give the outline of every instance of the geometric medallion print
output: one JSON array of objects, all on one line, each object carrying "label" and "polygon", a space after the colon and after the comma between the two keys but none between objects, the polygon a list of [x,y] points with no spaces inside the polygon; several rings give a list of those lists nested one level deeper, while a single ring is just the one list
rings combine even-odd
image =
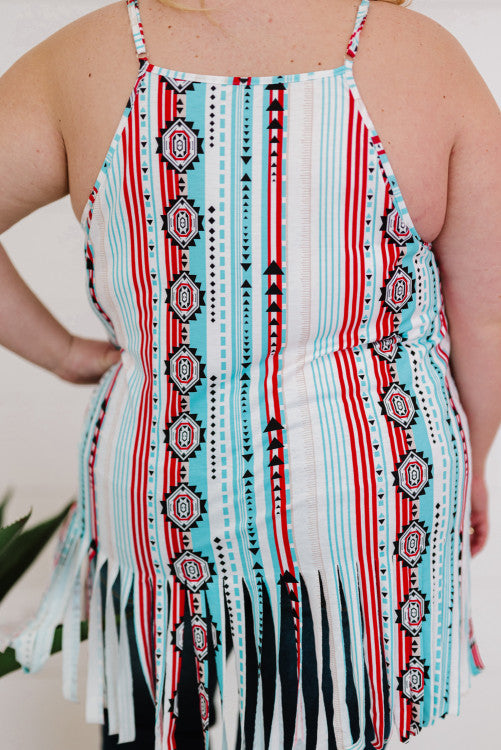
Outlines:
[{"label": "geometric medallion print", "polygon": [[405,495],[412,499],[416,498],[422,493],[432,474],[432,470],[422,455],[412,450],[410,450],[398,467],[393,473],[396,483]]},{"label": "geometric medallion print", "polygon": [[[230,750],[340,750],[385,747],[392,727],[402,743],[440,715],[457,712],[472,675],[482,668],[470,613],[468,518],[461,525],[469,475],[468,434],[448,366],[447,320],[440,313],[439,275],[430,243],[419,237],[350,70],[371,0],[361,0],[342,78],[331,71],[256,77],[191,74],[150,63],[137,0],[126,0],[139,70],[110,150],[81,215],[89,300],[127,362],[102,378],[88,405],[79,457],[80,499],[39,614],[10,642],[25,671],[36,671],[48,657],[46,622],[69,622],[69,692],[74,693],[79,625],[75,600],[87,554],[92,562],[86,587],[89,620],[98,624],[98,641],[91,639],[87,704],[90,713],[113,697],[108,723],[123,743],[136,746],[132,689],[122,684],[134,661],[148,682],[156,708],[150,724],[156,750],[192,750],[195,742],[174,742],[179,713],[184,724],[183,663],[192,669],[193,731],[200,732],[213,710],[209,686],[218,687],[221,704],[235,702],[235,737],[220,743]],[[115,611],[122,610],[133,586],[131,647],[117,652],[115,640],[101,634],[100,566],[106,559],[122,583]],[[233,679],[226,679],[227,650],[234,646]],[[343,655],[344,669],[328,670]],[[59,597],[61,582],[71,596]],[[212,745],[207,732],[200,745]]]},{"label": "geometric medallion print", "polygon": [[195,238],[199,236],[199,232],[203,229],[202,223],[203,219],[194,206],[194,201],[181,196],[177,198],[165,209],[166,213],[161,215],[163,223],[162,228],[170,236],[174,243],[183,249],[194,243]]},{"label": "geometric medallion print", "polygon": [[182,652],[184,643],[184,627],[185,623],[184,620],[180,620],[175,629],[173,633],[173,641],[176,645],[178,651]]},{"label": "geometric medallion print", "polygon": [[428,675],[429,668],[425,666],[421,660],[416,657],[413,657],[409,660],[408,667],[398,679],[399,689],[410,701],[417,702],[423,698],[424,692],[424,682]]},{"label": "geometric medallion print", "polygon": [[411,736],[417,736],[417,734],[421,731],[421,727],[420,726],[416,721],[412,721],[410,725],[409,734]]},{"label": "geometric medallion print", "polygon": [[420,630],[424,619],[429,610],[428,604],[420,593],[416,588],[412,588],[408,593],[400,609],[396,609],[397,617],[397,622],[404,626],[414,637]]},{"label": "geometric medallion print", "polygon": [[195,281],[195,277],[185,271],[175,276],[169,288],[166,289],[166,301],[169,305],[169,309],[184,323],[200,311],[200,306],[204,304],[204,293],[200,289],[200,285]]},{"label": "geometric medallion print", "polygon": [[161,79],[169,85],[167,86],[178,93],[182,93],[189,89],[193,90],[193,81],[188,80],[166,76],[161,76]]},{"label": "geometric medallion print", "polygon": [[380,356],[391,362],[394,361],[398,348],[398,343],[403,339],[397,332],[376,341],[372,342],[371,346]]},{"label": "geometric medallion print", "polygon": [[395,381],[386,390],[385,396],[380,404],[383,411],[390,418],[394,420],[406,428],[411,424],[416,412],[413,397],[405,392]]},{"label": "geometric medallion print", "polygon": [[[207,628],[205,622],[199,614],[196,614],[191,617],[193,642],[196,655],[200,661],[206,658],[208,653],[208,637]],[[181,620],[178,625],[175,632],[175,642],[179,651],[183,650],[184,627],[185,621]],[[212,621],[211,626],[213,644],[217,645],[217,629]]]},{"label": "geometric medallion print", "polygon": [[393,208],[389,213],[382,217],[381,229],[384,230],[385,237],[394,243],[399,246],[403,246],[412,239],[412,233],[405,222],[401,218],[397,209]]},{"label": "geometric medallion print", "polygon": [[399,312],[411,299],[413,287],[413,280],[402,267],[397,267],[394,271],[390,279],[383,288],[381,299],[383,299],[393,312]]},{"label": "geometric medallion print", "polygon": [[181,345],[175,349],[173,354],[165,362],[166,367],[165,374],[169,374],[172,381],[179,391],[184,394],[194,389],[204,375],[204,368],[199,357],[195,354],[195,350],[184,345]]},{"label": "geometric medallion print", "polygon": [[179,528],[185,531],[197,521],[203,511],[201,497],[187,485],[181,482],[170,494],[166,494],[165,500],[160,501],[163,514],[173,523]]},{"label": "geometric medallion print", "polygon": [[200,714],[203,728],[206,729],[208,725],[209,719],[209,704],[208,695],[204,684],[201,681],[198,685],[199,701]]},{"label": "geometric medallion print", "polygon": [[171,565],[172,571],[181,583],[186,586],[193,592],[197,592],[203,587],[207,588],[206,582],[210,580],[213,572],[210,568],[211,564],[210,562],[190,550],[184,550]]},{"label": "geometric medallion print", "polygon": [[170,164],[179,172],[183,172],[187,169],[194,169],[193,161],[199,158],[199,154],[203,153],[202,148],[202,143],[203,139],[197,137],[198,131],[194,131],[188,126],[193,124],[179,118],[172,122],[168,122],[166,128],[160,130],[162,136],[156,137],[157,143],[157,153],[161,153],[162,159]]},{"label": "geometric medallion print", "polygon": [[394,543],[395,548],[395,552],[400,558],[402,562],[411,567],[415,567],[419,562],[428,542],[429,535],[423,526],[414,520],[404,528],[397,539]]},{"label": "geometric medallion print", "polygon": [[185,459],[200,447],[200,443],[206,429],[186,411],[178,416],[168,428],[163,430],[165,435],[164,442],[168,443],[169,448],[175,452],[181,460]]},{"label": "geometric medallion print", "polygon": [[207,627],[200,615],[196,614],[192,619],[192,634],[194,649],[197,657],[200,660],[204,659],[207,655],[208,651],[208,646]]}]

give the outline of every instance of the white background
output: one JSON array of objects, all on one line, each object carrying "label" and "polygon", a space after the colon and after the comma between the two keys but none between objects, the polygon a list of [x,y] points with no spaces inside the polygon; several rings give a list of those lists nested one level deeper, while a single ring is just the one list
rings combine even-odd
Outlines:
[{"label": "white background", "polygon": [[[77,447],[84,411],[92,387],[71,385],[0,347],[2,397],[0,401],[0,496],[8,485],[16,490],[7,519],[12,520],[33,506],[32,523],[60,509],[77,490]],[[501,651],[499,643],[501,556],[498,540],[501,529],[501,436],[499,432],[486,466],[491,508],[491,535],[487,548],[471,562],[472,602],[476,638],[487,670],[472,679],[472,689],[464,696],[460,717],[448,715],[408,744],[415,750],[469,750],[473,745],[489,750],[499,747],[499,676],[501,672]],[[44,303],[73,334],[104,339],[103,328],[87,302],[82,232],[66,197],[30,215],[1,236],[13,264]],[[27,675],[19,671],[0,680],[0,743],[3,750],[19,750],[28,746],[42,750],[96,750],[100,747],[100,726],[85,724],[84,709],[87,645],[83,642],[80,655],[79,703],[71,703],[61,696],[61,655],[53,655],[39,674]],[[412,8],[437,20],[460,40],[500,104],[501,100],[501,71],[499,49],[501,11],[498,0],[414,0]],[[0,0],[0,75],[27,50],[72,20],[107,3],[103,0],[8,0]],[[0,612],[0,623],[5,626],[33,611],[48,580],[55,541],[3,602]],[[403,745],[395,741],[389,746],[393,750]],[[214,748],[219,748],[218,738],[214,735]]]}]

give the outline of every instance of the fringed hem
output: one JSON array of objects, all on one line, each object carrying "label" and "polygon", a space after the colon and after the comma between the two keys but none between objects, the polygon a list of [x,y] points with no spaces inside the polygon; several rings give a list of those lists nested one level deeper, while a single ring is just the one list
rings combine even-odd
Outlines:
[{"label": "fringed hem", "polygon": [[61,623],[63,627],[62,649],[63,653],[63,694],[70,700],[76,700],[76,674],[80,641],[81,593],[80,575],[88,546],[79,508],[75,505],[69,516],[64,536],[60,536],[51,577],[35,615],[16,632],[9,635],[9,645],[14,648],[17,660],[26,673],[35,673],[41,669],[50,655],[56,629]]},{"label": "fringed hem", "polygon": [[[88,664],[85,714],[86,722],[104,724],[104,708],[108,713],[109,734],[119,734],[118,743],[133,742],[136,736],[131,657],[126,608],[131,594],[133,598],[134,629],[142,669],[155,706],[155,750],[172,750],[175,746],[174,729],[179,710],[177,690],[182,656],[182,613],[187,610],[192,627],[201,637],[193,639],[204,743],[208,748],[208,649],[215,649],[217,680],[219,684],[223,750],[228,747],[229,717],[222,709],[230,687],[224,674],[227,652],[227,602],[221,578],[218,587],[221,597],[222,631],[216,633],[207,597],[200,597],[201,610],[194,612],[193,594],[180,586],[176,578],[151,581],[125,568],[99,550],[97,554],[83,528],[81,513],[75,507],[59,547],[52,575],[36,615],[9,640],[24,671],[32,673],[41,669],[50,654],[56,627],[63,624],[62,652],[63,696],[76,702],[81,619],[88,619]],[[244,713],[240,702],[238,716],[238,747],[305,749],[308,735],[315,738],[311,747],[322,747],[332,741],[333,732],[338,738],[359,737],[357,743],[344,745],[351,750],[362,747],[363,733],[361,724],[356,732],[351,713],[349,729],[343,720],[336,683],[345,683],[346,698],[362,690],[352,659],[356,656],[351,608],[339,580],[342,618],[339,633],[329,628],[323,578],[319,575],[299,576],[303,620],[301,628],[302,664],[300,679],[291,665],[295,628],[288,592],[281,586],[279,634],[275,630],[269,591],[263,580],[260,595],[262,606],[261,641],[253,636],[255,617],[251,598],[242,579],[244,605],[242,613],[246,627],[245,668],[245,691],[237,684],[237,697],[244,698]],[[485,669],[475,642],[471,617],[462,632],[468,633],[466,673],[461,671],[460,696],[470,688],[471,677]],[[398,716],[390,709],[385,719],[384,745],[399,729]],[[413,720],[405,742],[438,719],[435,713],[420,727]],[[90,557],[86,593],[86,611],[82,614],[83,568]],[[452,701],[440,716],[459,715],[459,701]],[[332,665],[338,663],[343,648],[346,659],[342,679]],[[118,613],[114,603],[114,584],[120,580]],[[390,682],[386,687],[388,707],[394,702]],[[102,573],[106,565],[106,587],[103,606]],[[143,622],[152,623],[148,633],[141,632]],[[289,719],[285,724],[281,709]],[[389,678],[393,669],[387,664]],[[241,682],[243,672],[236,673]]]},{"label": "fringed hem", "polygon": [[[158,578],[154,582],[124,566],[98,548],[97,553],[82,519],[81,507],[75,506],[60,532],[59,541],[49,582],[34,615],[9,632],[2,631],[2,646],[14,648],[16,658],[25,673],[34,673],[42,669],[51,653],[56,629],[62,624],[62,693],[67,700],[78,701],[78,669],[82,620],[88,621],[88,650],[85,704],[86,723],[105,724],[105,708],[109,734],[118,734],[118,743],[133,742],[136,736],[131,645],[127,619],[133,617],[133,628],[140,664],[155,707],[155,750],[175,747],[174,731],[179,709],[176,685],[179,676],[182,658],[180,615],[187,608],[193,631],[207,630],[204,624],[208,610],[206,604],[200,613],[195,613],[191,593],[182,588],[177,580]],[[208,748],[209,702],[206,653],[200,654],[197,643],[195,658],[204,744]],[[168,636],[174,631],[178,637],[174,648]],[[172,672],[176,679],[167,685],[164,677]],[[126,611],[132,595],[132,612]],[[144,620],[148,622],[148,633],[144,632]]]},{"label": "fringed hem", "polygon": [[[83,576],[89,556],[93,565],[90,583],[90,602],[87,594],[85,620],[88,612],[88,664],[86,694],[85,718],[88,723],[104,724],[104,707],[108,712],[109,734],[119,734],[119,743],[130,742],[135,739],[133,688],[130,647],[127,631],[125,610],[132,584],[133,574],[122,571],[119,620],[119,638],[112,594],[112,586],[119,572],[119,566],[100,554],[93,561],[94,551],[84,527],[79,508],[75,506],[69,517],[65,533],[61,530],[51,577],[35,615],[10,632],[2,634],[2,650],[10,646],[14,649],[16,658],[25,673],[35,673],[43,667],[51,653],[56,628],[62,624],[62,692],[65,699],[78,702],[78,665],[81,637],[82,605],[85,583]],[[108,567],[106,598],[104,617],[102,612],[101,571],[107,561]]]}]

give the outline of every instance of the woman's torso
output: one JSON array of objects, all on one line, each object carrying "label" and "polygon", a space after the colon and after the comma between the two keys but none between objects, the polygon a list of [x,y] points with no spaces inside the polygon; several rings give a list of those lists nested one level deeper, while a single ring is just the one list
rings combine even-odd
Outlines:
[{"label": "woman's torso", "polygon": [[[447,49],[437,50],[441,27],[420,14],[380,1],[371,3],[362,43],[353,71],[362,96],[389,157],[416,228],[424,241],[432,242],[438,235],[445,219],[449,157],[454,138],[455,104],[447,89]],[[254,3],[251,7],[236,0],[214,18],[234,35],[234,40],[218,31],[200,12],[178,12],[153,0],[142,0],[140,5],[149,58],[156,65],[189,72],[222,75],[268,75],[334,68],[341,65],[358,6],[358,1],[320,2]],[[137,75],[137,63],[124,1],[120,0],[77,21],[60,31],[57,101],[67,153],[72,206],[79,219]]]},{"label": "woman's torso", "polygon": [[[165,738],[172,732],[180,657],[177,628],[186,605],[197,628],[200,709],[206,727],[208,613],[224,706],[230,689],[223,684],[226,618],[232,627],[246,747],[292,747],[292,735],[306,725],[310,747],[353,746],[364,736],[382,748],[393,720],[403,741],[430,717],[456,710],[472,665],[468,624],[468,578],[462,575],[469,466],[468,428],[448,366],[449,340],[431,242],[439,233],[445,212],[448,162],[454,139],[453,115],[459,99],[448,90],[447,52],[437,53],[436,27],[401,9],[372,1],[355,62],[341,66],[358,5],[364,13],[368,2],[274,3],[270,22],[260,0],[232,22],[246,42],[225,57],[214,30],[195,14],[182,15],[140,0],[149,64],[137,33],[139,69],[122,0],[64,31],[54,67],[68,158],[72,204],[85,232],[85,253],[91,302],[107,330],[123,348],[121,362],[109,369],[92,393],[80,443],[78,520],[85,532],[84,550],[95,563],[89,618],[99,633],[100,572],[106,561],[110,583],[120,571],[122,608],[132,586],[139,657],[158,705],[165,704]],[[216,75],[266,75],[325,70],[313,81],[210,85],[173,80],[173,70]],[[89,637],[90,675],[102,658],[99,637]],[[91,708],[102,705],[104,680],[92,683]],[[258,702],[256,653],[263,657],[262,692]],[[285,647],[296,649],[297,669],[285,667]],[[119,724],[128,732],[130,712],[124,711]],[[322,676],[334,665],[330,687]]]}]

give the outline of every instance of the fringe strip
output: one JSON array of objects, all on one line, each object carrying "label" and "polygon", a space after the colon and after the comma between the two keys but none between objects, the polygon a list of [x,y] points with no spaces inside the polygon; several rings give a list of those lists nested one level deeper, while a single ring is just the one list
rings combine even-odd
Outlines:
[{"label": "fringe strip", "polygon": [[[319,571],[304,571],[300,578],[303,606],[301,683],[296,686],[297,672],[288,669],[286,652],[279,658],[282,637],[291,645],[294,624],[287,608],[289,596],[282,590],[281,607],[283,621],[277,638],[268,582],[263,580],[261,593],[263,621],[261,649],[258,654],[250,594],[240,609],[246,625],[246,669],[236,663],[237,704],[241,688],[241,675],[245,673],[247,702],[244,716],[238,711],[236,730],[238,748],[266,750],[279,746],[291,750],[300,750],[336,742],[339,747],[359,745],[374,733],[369,714],[365,710],[368,698],[368,667],[355,641],[357,606],[348,595],[336,570],[339,601],[332,601],[334,590],[329,590]],[[142,581],[132,571],[120,568],[116,561],[99,551],[90,558],[90,592],[86,588],[89,628],[85,718],[87,722],[104,724],[104,707],[108,710],[109,733],[119,735],[119,744],[135,740],[133,684],[126,608],[132,592],[134,616],[139,606],[138,595]],[[92,551],[87,534],[82,533],[82,519],[76,508],[60,546],[51,578],[36,615],[10,641],[25,672],[37,672],[49,657],[56,627],[63,624],[62,654],[63,696],[76,702],[83,586],[82,573],[86,559]],[[172,642],[172,634],[180,623],[182,604],[189,609],[188,624],[196,617],[206,621],[212,642],[212,622],[221,628],[215,656],[220,697],[222,738],[220,750],[235,746],[235,733],[230,709],[235,701],[234,687],[228,678],[226,665],[228,612],[233,605],[222,592],[222,622],[211,612],[206,600],[200,616],[192,611],[193,603],[188,592],[176,591],[177,582],[157,580],[153,589],[153,604],[163,601],[161,619],[157,621],[157,607],[153,606],[152,625],[163,632],[152,657],[155,668],[155,750],[173,750],[175,744],[173,731],[177,680],[166,680],[173,670],[179,670],[181,659]],[[471,617],[462,632],[468,634],[469,674],[478,674],[484,667],[475,641]],[[199,694],[205,709],[208,695],[208,661],[195,655]],[[113,592],[118,575],[120,579],[118,612],[115,607]],[[332,622],[332,612],[342,611],[338,630]],[[297,700],[295,720],[292,724],[290,711],[295,696]],[[104,601],[101,585],[106,563],[106,587]],[[385,740],[390,730],[390,715],[385,717]],[[386,684],[387,700],[391,699],[391,687]],[[332,669],[335,662],[342,663],[343,669]],[[388,677],[393,676],[393,667],[388,664]],[[393,715],[393,724],[397,726],[398,716]],[[203,736],[208,744],[207,728]],[[289,717],[282,715],[285,706]]]}]

